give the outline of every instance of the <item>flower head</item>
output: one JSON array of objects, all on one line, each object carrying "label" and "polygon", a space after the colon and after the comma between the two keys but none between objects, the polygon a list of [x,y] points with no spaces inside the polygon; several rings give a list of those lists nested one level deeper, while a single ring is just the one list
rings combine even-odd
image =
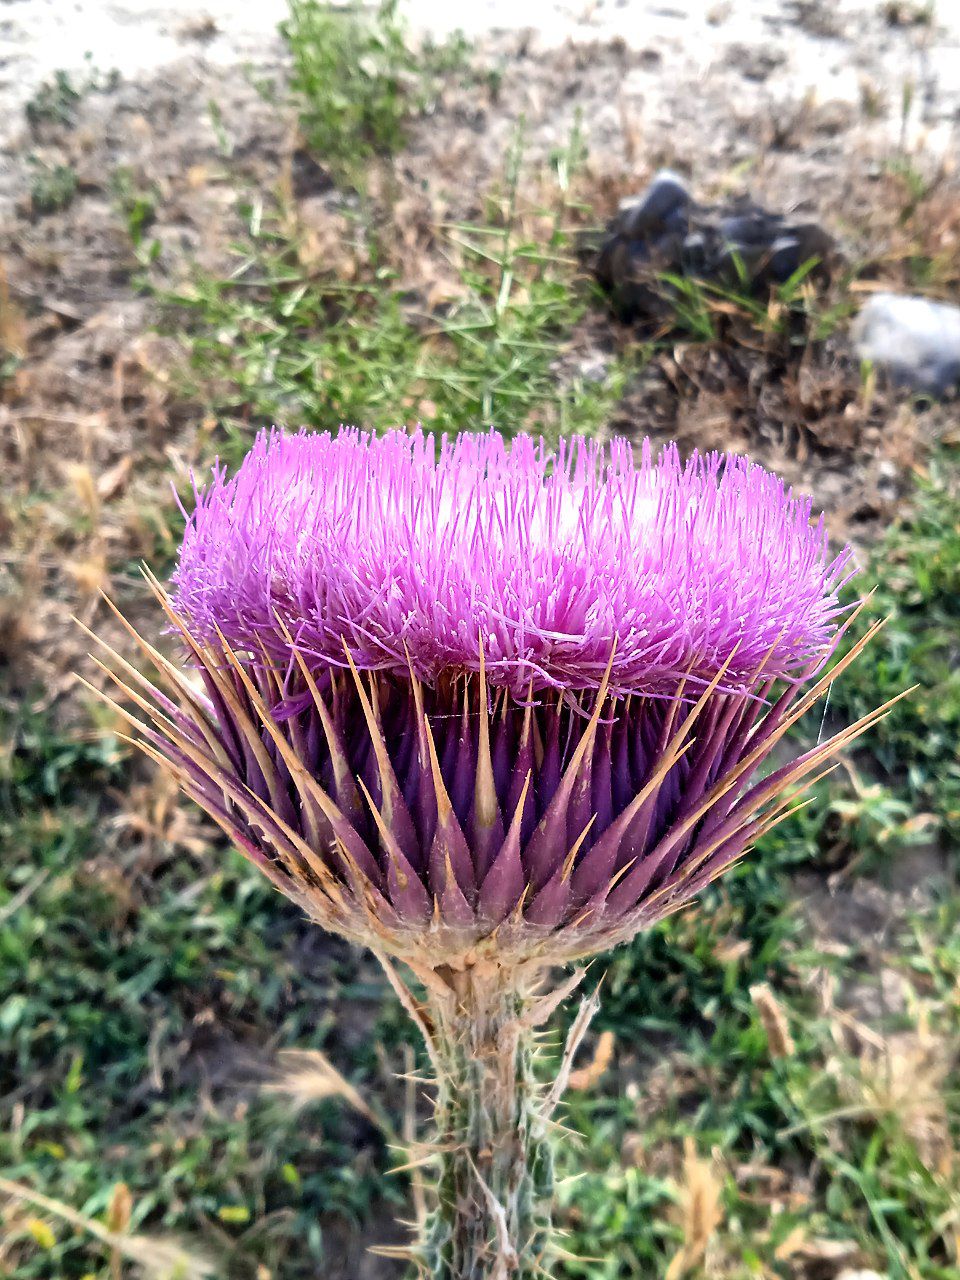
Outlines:
[{"label": "flower head", "polygon": [[792,498],[779,479],[743,458],[694,455],[684,467],[673,447],[654,461],[647,446],[638,466],[626,441],[604,446],[581,438],[552,452],[526,435],[508,444],[495,432],[446,440],[395,431],[382,438],[344,429],[337,436],[262,434],[234,478],[218,470],[188,523],[175,580],[177,608],[196,632],[211,640],[218,630],[238,649],[265,647],[279,661],[292,656],[286,632],[310,662],[344,667],[346,645],[357,668],[415,675],[431,684],[447,672],[478,672],[482,653],[490,685],[513,691],[597,688],[612,656],[609,686],[617,694],[670,695],[679,676],[708,681],[726,664],[729,683],[751,679],[761,659],[768,675],[794,676],[827,650],[839,610],[836,592],[848,569],[849,551],[830,557],[824,523],[810,524],[810,501]]},{"label": "flower head", "polygon": [[489,950],[501,958],[560,960],[602,949],[675,910],[734,861],[789,808],[787,789],[814,775],[871,717],[760,777],[771,752],[861,646],[822,676],[842,626],[838,589],[849,572],[850,553],[831,557],[823,524],[774,477],[741,458],[696,455],[683,465],[672,447],[654,459],[646,445],[637,465],[627,444],[577,441],[554,452],[524,436],[507,445],[497,433],[436,443],[420,432],[379,437],[343,429],[337,436],[262,434],[233,479],[218,469],[189,518],[168,611],[204,690],[141,641],[179,694],[170,700],[125,665],[133,686],[115,679],[152,718],[141,729],[145,749],[173,770],[183,787],[282,891],[340,933],[427,965],[456,964]]}]

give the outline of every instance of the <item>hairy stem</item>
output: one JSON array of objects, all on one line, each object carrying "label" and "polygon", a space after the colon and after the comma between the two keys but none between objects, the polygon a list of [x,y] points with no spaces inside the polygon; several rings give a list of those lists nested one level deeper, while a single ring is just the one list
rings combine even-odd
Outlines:
[{"label": "hairy stem", "polygon": [[429,1148],[438,1171],[435,1201],[424,1228],[416,1259],[428,1280],[532,1280],[553,1274],[549,1264],[553,1186],[550,1116],[569,1071],[569,1064],[596,1006],[595,998],[585,1001],[575,1022],[554,1087],[545,1090],[535,1081],[536,1031],[583,975],[578,973],[552,996],[536,993],[541,972],[478,964],[459,970],[441,969],[426,974],[427,1002],[417,1013],[437,1075],[436,1132]]}]

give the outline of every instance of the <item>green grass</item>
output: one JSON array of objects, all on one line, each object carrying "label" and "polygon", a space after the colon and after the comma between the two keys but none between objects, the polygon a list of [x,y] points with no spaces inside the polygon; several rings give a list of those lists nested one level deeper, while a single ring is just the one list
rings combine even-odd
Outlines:
[{"label": "green grass", "polygon": [[83,90],[74,84],[70,75],[62,70],[57,70],[52,80],[43,83],[25,105],[25,113],[30,124],[35,126],[43,122],[54,122],[60,124],[72,124],[76,108],[83,95]]},{"label": "green grass", "polygon": [[[288,195],[258,191],[238,198],[247,234],[234,248],[235,268],[220,275],[195,272],[187,287],[161,294],[168,307],[168,323],[183,338],[190,366],[182,389],[218,421],[228,436],[226,456],[234,460],[245,451],[252,429],[274,423],[330,428],[344,422],[380,429],[419,422],[432,431],[497,428],[508,435],[525,428],[552,438],[574,431],[590,434],[606,424],[637,358],[612,360],[599,377],[560,367],[591,298],[578,276],[572,236],[579,209],[571,184],[584,155],[578,129],[539,175],[525,166],[522,123],[506,158],[504,179],[484,194],[485,217],[469,224],[448,224],[434,229],[440,244],[420,264],[397,260],[390,211],[361,197],[340,206],[352,226],[343,238],[364,248],[324,255],[316,263]],[[305,0],[295,0],[283,31],[293,59],[292,86],[305,142],[313,158],[346,181],[357,182],[356,164],[401,145],[406,116],[423,108],[446,76],[471,74],[462,40],[409,53],[391,0],[369,17]],[[418,271],[443,271],[442,297],[435,301],[417,289]],[[525,193],[533,184],[540,193],[535,202]]]},{"label": "green grass", "polygon": [[782,349],[784,354],[827,339],[855,312],[856,302],[847,290],[852,273],[844,273],[833,288],[826,289],[814,279],[820,261],[813,257],[803,264],[784,282],[770,288],[765,299],[752,289],[746,265],[735,255],[734,262],[738,278],[735,282],[724,283],[669,273],[661,274],[660,279],[670,303],[673,332],[696,342],[712,344],[735,337],[744,327],[750,336],[749,346],[761,340],[766,347]]},{"label": "green grass", "polygon": [[292,55],[291,87],[299,103],[301,128],[308,144],[320,163],[351,168],[374,154],[391,154],[402,145],[407,108],[407,80],[412,62],[397,15],[395,0],[383,2],[372,20],[355,9],[337,8],[310,0],[290,0],[290,18],[280,27]]},{"label": "green grass", "polygon": [[147,241],[146,236],[156,217],[157,193],[154,188],[141,186],[130,168],[120,167],[113,173],[111,185],[114,202],[122,218],[134,249],[141,263],[146,266],[158,256],[160,248],[158,241]]},{"label": "green grass", "polygon": [[398,0],[382,0],[374,13],[357,6],[340,7],[311,0],[290,0],[290,16],[280,27],[292,58],[291,90],[298,109],[301,132],[315,159],[337,176],[361,183],[364,163],[374,157],[392,156],[404,144],[408,119],[427,109],[441,76],[462,69],[466,61],[466,44],[458,37],[441,46],[428,43],[416,54],[407,43],[405,28],[398,15]]},{"label": "green grass", "polygon": [[568,224],[573,208],[568,182],[581,148],[577,135],[552,163],[553,204],[539,212],[553,227],[545,243],[526,238],[518,205],[522,148],[519,141],[502,190],[489,195],[487,223],[444,227],[450,259],[458,261],[452,301],[431,310],[414,300],[393,269],[381,263],[373,225],[364,228],[372,247],[360,267],[362,281],[350,285],[300,265],[297,238],[258,205],[248,209],[248,239],[237,247],[237,267],[224,279],[198,273],[186,289],[165,297],[187,343],[191,373],[186,390],[218,418],[243,452],[252,427],[275,423],[329,427],[342,422],[382,428],[419,422],[430,430],[451,431],[495,426],[508,435],[525,428],[553,438],[574,431],[590,434],[606,422],[625,385],[630,363],[614,359],[598,380],[559,372],[558,363],[588,305],[588,293],[575,282]]},{"label": "green grass", "polygon": [[[724,1220],[717,1242],[729,1275],[788,1274],[776,1253],[791,1232],[852,1242],[866,1263],[897,1280],[919,1275],[943,1280],[955,1274],[952,1237],[943,1224],[954,1221],[960,1199],[955,1171],[933,1170],[908,1117],[857,1090],[865,1067],[838,1042],[839,1023],[817,1008],[809,985],[816,972],[832,972],[839,982],[852,964],[869,972],[874,960],[853,937],[844,955],[820,954],[808,946],[784,873],[790,865],[808,863],[817,834],[791,822],[723,887],[709,894],[694,914],[655,930],[611,957],[600,1024],[615,1032],[628,1082],[624,1091],[605,1079],[591,1096],[572,1095],[567,1122],[584,1137],[561,1148],[561,1171],[571,1179],[562,1195],[572,1252],[603,1261],[567,1265],[564,1275],[603,1280],[662,1275],[684,1239],[671,1208],[677,1197],[676,1179],[657,1170],[666,1152],[678,1159],[685,1135],[691,1136],[702,1156],[720,1156]],[[902,973],[929,962],[944,990],[935,1025],[948,1046],[960,1030],[956,1010],[946,990],[959,960],[955,907],[915,922],[931,960],[923,962],[907,935],[890,940],[891,963]],[[791,1055],[775,1059],[749,990],[757,982],[770,982],[795,1042]],[[809,1192],[801,1206],[757,1201],[751,1181],[734,1176],[743,1167],[771,1171],[786,1182],[803,1177]],[[944,1080],[945,1110],[953,1109],[960,1077],[953,1062]],[[645,1103],[651,1079],[657,1079],[658,1106]],[[748,942],[745,952],[731,959],[730,940]]]},{"label": "green grass", "polygon": [[878,781],[916,817],[924,815],[952,841],[960,834],[960,474],[955,457],[946,451],[932,459],[928,476],[920,479],[913,497],[874,553],[858,589],[875,588],[871,612],[890,619],[865,660],[855,665],[834,690],[832,704],[835,714],[847,720],[917,684],[917,692],[897,706],[871,733],[872,766]]},{"label": "green grass", "polygon": [[113,88],[119,81],[119,72],[101,73],[90,64],[82,78],[61,69],[55,71],[51,80],[43,82],[25,104],[24,111],[31,128],[36,130],[45,125],[69,126],[74,123],[78,108],[85,95],[91,92]]},{"label": "green grass", "polygon": [[35,161],[33,168],[33,176],[31,181],[30,194],[32,208],[35,213],[46,214],[63,210],[71,205],[77,190],[77,175],[71,167],[61,164],[51,166]]},{"label": "green grass", "polygon": [[[103,1215],[116,1182],[125,1182],[133,1195],[133,1225],[215,1244],[224,1275],[251,1275],[257,1266],[282,1267],[284,1276],[316,1276],[327,1256],[329,1223],[362,1221],[400,1209],[403,1183],[382,1177],[391,1161],[373,1127],[330,1101],[297,1116],[287,1102],[263,1094],[251,1082],[247,1059],[271,1064],[274,1046],[330,1048],[335,1060],[367,1089],[384,1074],[373,1044],[400,1070],[400,1041],[409,1034],[367,963],[346,948],[320,939],[233,852],[213,846],[199,855],[161,839],[148,849],[104,836],[120,813],[104,796],[128,779],[129,764],[110,737],[87,742],[61,735],[43,717],[4,718],[1,737],[9,743],[0,792],[0,909],[14,904],[0,934],[0,1164],[6,1177],[23,1181],[93,1217]],[[51,1248],[29,1247],[17,1263],[17,1277],[71,1280],[95,1273],[97,1245],[52,1221],[57,1241]],[[354,1009],[350,1027],[333,1016],[339,1000]]]}]

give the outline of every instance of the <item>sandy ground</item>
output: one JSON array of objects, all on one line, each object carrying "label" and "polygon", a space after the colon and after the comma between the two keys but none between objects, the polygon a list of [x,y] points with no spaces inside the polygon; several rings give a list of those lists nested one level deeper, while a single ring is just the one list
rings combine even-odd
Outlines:
[{"label": "sandy ground", "polygon": [[[807,94],[819,104],[857,105],[872,93],[895,101],[898,109],[884,113],[882,128],[899,140],[899,134],[945,155],[957,147],[960,125],[960,2],[940,0],[931,22],[910,20],[924,6],[903,0],[900,20],[891,22],[888,8],[878,0],[550,0],[475,0],[464,6],[433,0],[407,0],[401,5],[413,32],[441,37],[461,28],[472,39],[529,30],[531,49],[553,49],[570,40],[582,44],[622,41],[628,50],[644,52],[650,75],[641,70],[623,85],[624,94],[642,98],[645,117],[655,120],[669,99],[668,87],[679,80],[694,91],[720,71],[738,71],[740,108],[793,102]],[[76,73],[91,66],[104,73],[116,69],[126,79],[144,78],[185,59],[199,60],[211,68],[270,62],[278,50],[276,26],[287,10],[283,0],[169,0],[0,0],[0,137],[11,138],[19,128],[19,108],[58,68]]]}]

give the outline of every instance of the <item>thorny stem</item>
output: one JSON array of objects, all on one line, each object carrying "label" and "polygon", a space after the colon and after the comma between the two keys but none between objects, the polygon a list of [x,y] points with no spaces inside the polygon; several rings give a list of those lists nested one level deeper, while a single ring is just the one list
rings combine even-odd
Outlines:
[{"label": "thorny stem", "polygon": [[598,1003],[595,996],[585,1000],[571,1030],[555,1086],[545,1091],[535,1080],[536,1030],[583,977],[580,971],[554,995],[537,995],[538,971],[506,970],[492,963],[429,972],[426,1004],[418,1018],[437,1074],[436,1131],[431,1149],[438,1172],[435,1201],[415,1254],[423,1276],[433,1280],[532,1280],[550,1275],[551,1217],[554,1183],[550,1122],[573,1057]]}]

